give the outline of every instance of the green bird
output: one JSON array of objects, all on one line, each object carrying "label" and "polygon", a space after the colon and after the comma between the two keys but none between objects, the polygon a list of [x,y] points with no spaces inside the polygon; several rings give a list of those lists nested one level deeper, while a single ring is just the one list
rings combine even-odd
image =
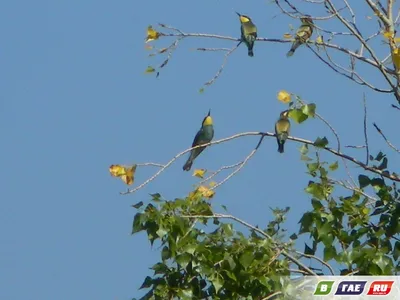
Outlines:
[{"label": "green bird", "polygon": [[254,55],[253,51],[254,43],[257,37],[257,28],[253,22],[252,21],[250,17],[243,15],[242,15],[237,12],[236,12],[239,17],[241,24],[241,40],[238,45],[239,45],[243,42],[245,43],[248,49],[248,56],[253,57]]},{"label": "green bird", "polygon": [[[213,123],[212,117],[210,115],[211,110],[209,110],[208,114],[203,120],[202,125],[200,129],[197,133],[193,141],[192,146],[193,147],[211,142],[213,138],[214,134]],[[190,155],[188,159],[184,165],[183,168],[184,171],[188,171],[190,170],[193,163],[193,162],[197,157],[207,146],[203,146],[205,147],[201,147],[194,149],[191,150]]]},{"label": "green bird", "polygon": [[281,112],[279,120],[276,122],[275,127],[275,132],[277,140],[278,146],[278,152],[283,154],[284,150],[284,145],[288,136],[289,136],[290,128],[290,121],[288,120],[289,110],[284,110],[286,111]]},{"label": "green bird", "polygon": [[287,54],[287,58],[288,57],[292,56],[298,47],[303,44],[307,42],[307,40],[311,37],[313,33],[313,29],[314,25],[313,21],[309,15],[307,15],[300,18],[302,24],[299,28],[296,33],[295,40],[292,45],[290,50]]}]

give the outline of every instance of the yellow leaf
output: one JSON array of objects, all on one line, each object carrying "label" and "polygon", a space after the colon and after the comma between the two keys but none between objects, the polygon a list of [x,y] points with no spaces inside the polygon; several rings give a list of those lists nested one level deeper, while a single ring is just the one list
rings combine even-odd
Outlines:
[{"label": "yellow leaf", "polygon": [[197,176],[195,177],[203,178],[205,173],[206,173],[206,170],[204,169],[195,169],[192,176]]},{"label": "yellow leaf", "polygon": [[210,187],[214,187],[217,183],[214,181],[210,182],[209,185]]},{"label": "yellow leaf", "polygon": [[160,34],[160,33],[154,30],[151,25],[149,27],[148,25],[147,32],[147,36],[145,40],[145,43],[147,43],[151,41],[156,40],[159,38]]},{"label": "yellow leaf", "polygon": [[204,186],[200,186],[197,190],[204,196],[202,197],[208,198],[209,198],[209,199],[213,197],[215,193],[214,191]]},{"label": "yellow leaf", "polygon": [[316,43],[319,44],[323,44],[323,37],[322,36],[318,36],[316,40]]},{"label": "yellow leaf", "polygon": [[400,70],[400,49],[398,48],[397,48],[395,49],[394,50],[392,54],[392,60],[395,67],[398,73]]},{"label": "yellow leaf", "polygon": [[387,39],[390,39],[394,37],[394,33],[389,31],[385,31],[381,34]]},{"label": "yellow leaf", "polygon": [[115,177],[120,177],[124,183],[125,182],[128,186],[129,185],[133,184],[134,180],[134,176],[136,169],[137,166],[135,165],[128,167],[120,165],[111,165],[109,168],[110,174]]},{"label": "yellow leaf", "polygon": [[126,174],[121,176],[121,179],[128,185],[129,185],[133,184],[134,180],[134,176],[136,169],[136,165],[133,165],[132,167],[124,169],[126,170]]},{"label": "yellow leaf", "polygon": [[288,91],[282,90],[278,92],[277,97],[278,100],[284,103],[287,103],[291,101],[291,97],[290,93],[286,92]]},{"label": "yellow leaf", "polygon": [[152,66],[148,66],[146,70],[145,69],[145,73],[151,73],[155,72],[155,70]]},{"label": "yellow leaf", "polygon": [[111,165],[109,168],[109,170],[110,174],[114,177],[118,177],[124,175],[125,173],[125,168],[123,166],[119,165]]},{"label": "yellow leaf", "polygon": [[286,39],[292,39],[292,34],[288,33],[286,33],[282,36]]}]

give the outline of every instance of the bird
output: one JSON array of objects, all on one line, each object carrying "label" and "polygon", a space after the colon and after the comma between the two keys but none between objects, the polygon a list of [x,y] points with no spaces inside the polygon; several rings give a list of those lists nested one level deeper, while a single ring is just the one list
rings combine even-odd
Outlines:
[{"label": "bird", "polygon": [[[197,133],[193,141],[192,146],[193,147],[211,142],[211,139],[212,141],[214,135],[213,120],[211,116],[211,111],[210,109],[207,115],[203,120],[202,125],[200,129]],[[196,148],[191,150],[190,155],[183,167],[184,172],[185,171],[189,171],[191,169],[193,162],[197,157],[207,146],[202,147]]]},{"label": "bird", "polygon": [[238,45],[238,46],[243,42],[245,43],[248,49],[248,56],[253,57],[254,55],[253,51],[254,43],[257,37],[257,28],[253,22],[252,21],[250,17],[243,15],[239,14],[241,13],[236,12],[239,17],[241,25],[241,40]]},{"label": "bird", "polygon": [[297,31],[295,36],[295,40],[292,45],[290,50],[287,54],[287,58],[288,57],[292,56],[298,47],[306,42],[311,37],[313,33],[313,29],[314,25],[313,21],[309,15],[305,15],[300,18],[301,22],[301,25]]},{"label": "bird", "polygon": [[280,117],[278,120],[275,125],[275,132],[277,140],[278,146],[278,152],[283,154],[284,150],[284,145],[286,140],[289,135],[290,129],[290,121],[288,120],[289,110],[286,110],[280,113]]}]

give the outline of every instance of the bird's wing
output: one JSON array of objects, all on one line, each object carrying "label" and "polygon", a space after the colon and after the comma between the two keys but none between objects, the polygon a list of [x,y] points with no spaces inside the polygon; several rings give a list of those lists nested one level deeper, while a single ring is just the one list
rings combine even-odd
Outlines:
[{"label": "bird's wing", "polygon": [[203,129],[200,129],[197,133],[193,141],[192,146],[193,147],[197,145],[198,145],[202,132]]}]

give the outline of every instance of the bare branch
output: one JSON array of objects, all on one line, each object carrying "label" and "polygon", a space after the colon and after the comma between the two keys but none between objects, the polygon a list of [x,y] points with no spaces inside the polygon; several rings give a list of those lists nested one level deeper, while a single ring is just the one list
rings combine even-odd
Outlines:
[{"label": "bare branch", "polygon": [[[246,132],[242,133],[236,134],[235,135],[205,144],[189,148],[179,153],[174,157],[157,172],[152,176],[144,182],[135,188],[129,189],[125,192],[120,192],[120,194],[125,195],[131,193],[133,193],[142,188],[159,176],[164,170],[170,166],[179,158],[185,154],[193,149],[205,146],[208,146],[222,143],[238,138],[246,136],[262,136],[275,137],[275,133],[265,132]],[[389,173],[367,165],[361,162],[355,158],[341,152],[328,147],[323,147],[319,149],[323,149],[337,156],[345,159],[361,167],[366,170],[380,175],[391,180],[395,181],[400,182],[400,177],[394,174]],[[314,142],[300,138],[288,136],[288,140],[294,141],[305,144],[314,146]],[[261,143],[262,139],[258,142]],[[250,157],[254,155],[254,152]]]},{"label": "bare branch", "polygon": [[300,255],[308,258],[317,260],[319,262],[324,265],[328,268],[332,275],[335,275],[333,268],[326,262],[325,261],[321,259],[316,256],[303,253],[299,251],[296,251],[297,254],[301,254]]},{"label": "bare branch", "polygon": [[364,92],[363,98],[364,114],[364,121],[363,125],[364,131],[364,135],[366,150],[366,165],[368,165],[369,161],[369,147],[368,143],[367,126],[367,114],[366,97]]},{"label": "bare branch", "polygon": [[248,161],[256,152],[260,146],[264,138],[264,135],[262,135],[257,145],[251,152],[235,170],[224,179],[220,182],[211,188],[211,189],[215,189],[220,186],[226,182],[237,173],[241,170]]},{"label": "bare branch", "polygon": [[217,78],[219,77],[223,70],[225,66],[230,55],[238,48],[239,44],[232,48],[225,54],[223,63],[222,64],[217,72],[212,79],[207,82],[203,85],[208,86],[209,86],[214,83]]},{"label": "bare branch", "polygon": [[385,141],[388,145],[391,148],[398,153],[400,153],[400,150],[393,145],[387,138],[385,135],[377,125],[376,123],[373,123],[373,125],[381,136],[383,137]]}]

